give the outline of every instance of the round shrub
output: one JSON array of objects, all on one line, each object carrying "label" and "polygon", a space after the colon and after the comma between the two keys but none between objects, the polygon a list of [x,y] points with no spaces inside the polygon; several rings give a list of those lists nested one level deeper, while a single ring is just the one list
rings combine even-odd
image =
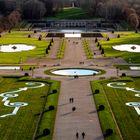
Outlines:
[{"label": "round shrub", "polygon": [[98,111],[101,111],[105,109],[104,105],[99,105]]},{"label": "round shrub", "polygon": [[106,129],[105,134],[105,136],[109,136],[113,134],[113,130],[109,128],[110,129]]},{"label": "round shrub", "polygon": [[31,38],[31,35],[29,33],[28,38]]},{"label": "round shrub", "polygon": [[120,38],[120,35],[118,33],[117,38]]},{"label": "round shrub", "polygon": [[29,76],[29,73],[25,73],[24,76]]},{"label": "round shrub", "polygon": [[40,42],[42,39],[40,35],[38,39]]},{"label": "round shrub", "polygon": [[56,108],[52,105],[49,106],[49,111],[54,110]]},{"label": "round shrub", "polygon": [[126,73],[122,73],[122,77],[126,77]]},{"label": "round shrub", "polygon": [[108,41],[111,39],[108,37],[107,40]]},{"label": "round shrub", "polygon": [[57,93],[57,90],[55,89],[51,92],[56,93]]},{"label": "round shrub", "polygon": [[46,136],[50,134],[50,130],[47,128],[46,127],[43,131],[43,136]]},{"label": "round shrub", "polygon": [[98,94],[99,93],[99,89],[96,89],[94,94]]},{"label": "round shrub", "polygon": [[34,29],[34,33],[37,33],[36,29],[35,31]]},{"label": "round shrub", "polygon": [[32,67],[29,67],[30,72],[32,69]]},{"label": "round shrub", "polygon": [[112,33],[114,33],[114,30],[112,30]]}]

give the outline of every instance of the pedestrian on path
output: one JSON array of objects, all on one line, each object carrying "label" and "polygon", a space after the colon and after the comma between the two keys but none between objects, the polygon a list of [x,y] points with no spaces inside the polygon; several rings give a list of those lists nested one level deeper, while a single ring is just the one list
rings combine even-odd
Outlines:
[{"label": "pedestrian on path", "polygon": [[83,131],[82,133],[82,137],[84,140],[85,136],[85,133]]},{"label": "pedestrian on path", "polygon": [[79,133],[77,131],[76,136],[77,140],[79,137]]},{"label": "pedestrian on path", "polygon": [[71,102],[73,103],[74,102],[74,98],[71,98]]},{"label": "pedestrian on path", "polygon": [[72,108],[73,113],[76,109],[76,107],[72,107]]},{"label": "pedestrian on path", "polygon": [[69,102],[71,103],[72,102],[72,98],[69,98]]}]

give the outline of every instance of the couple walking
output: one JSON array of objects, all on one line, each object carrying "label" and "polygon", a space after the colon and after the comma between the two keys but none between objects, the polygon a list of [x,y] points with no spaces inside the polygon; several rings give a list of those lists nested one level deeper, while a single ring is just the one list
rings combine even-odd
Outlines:
[{"label": "couple walking", "polygon": [[[83,133],[81,134],[83,139],[85,138],[85,132],[81,132]],[[79,137],[79,133],[77,131],[76,136],[77,140]]]}]

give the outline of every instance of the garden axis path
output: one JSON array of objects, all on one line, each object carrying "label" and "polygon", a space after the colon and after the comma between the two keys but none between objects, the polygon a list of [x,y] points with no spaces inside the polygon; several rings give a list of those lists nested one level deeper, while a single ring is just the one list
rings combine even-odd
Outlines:
[{"label": "garden axis path", "polygon": [[[61,78],[55,80],[61,80],[62,83],[61,86],[59,99],[57,112],[55,126],[53,138],[53,140],[75,140],[76,138],[76,132],[79,132],[81,139],[81,133],[85,131],[86,135],[85,139],[90,140],[102,140],[103,138],[102,132],[100,126],[96,109],[91,90],[89,78],[87,77],[83,78],[76,79],[70,78]],[[76,66],[81,59],[82,61],[86,59],[85,56],[84,51],[82,47],[81,40],[75,39],[69,39],[67,42],[67,47],[65,53],[65,57],[62,63],[68,62],[66,63],[71,65],[69,66]],[[69,98],[70,98],[73,97],[74,99],[74,103],[69,103]],[[76,107],[76,109],[73,113],[72,108],[72,107]]]}]

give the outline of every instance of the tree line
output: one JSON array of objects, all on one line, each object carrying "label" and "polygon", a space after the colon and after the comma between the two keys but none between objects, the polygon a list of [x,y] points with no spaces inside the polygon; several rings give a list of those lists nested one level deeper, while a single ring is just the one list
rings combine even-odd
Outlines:
[{"label": "tree line", "polygon": [[[18,22],[22,19],[41,19],[44,17],[53,16],[57,13],[63,10],[63,7],[67,6],[71,6],[71,0],[0,0],[0,30],[9,28],[8,27],[8,26],[11,28]],[[91,16],[96,17],[100,17],[108,20],[121,20],[125,19],[126,20],[132,25],[136,28],[139,27],[140,15],[140,4],[139,0],[75,0],[74,2],[75,6],[76,6],[83,9],[88,12]]]}]

